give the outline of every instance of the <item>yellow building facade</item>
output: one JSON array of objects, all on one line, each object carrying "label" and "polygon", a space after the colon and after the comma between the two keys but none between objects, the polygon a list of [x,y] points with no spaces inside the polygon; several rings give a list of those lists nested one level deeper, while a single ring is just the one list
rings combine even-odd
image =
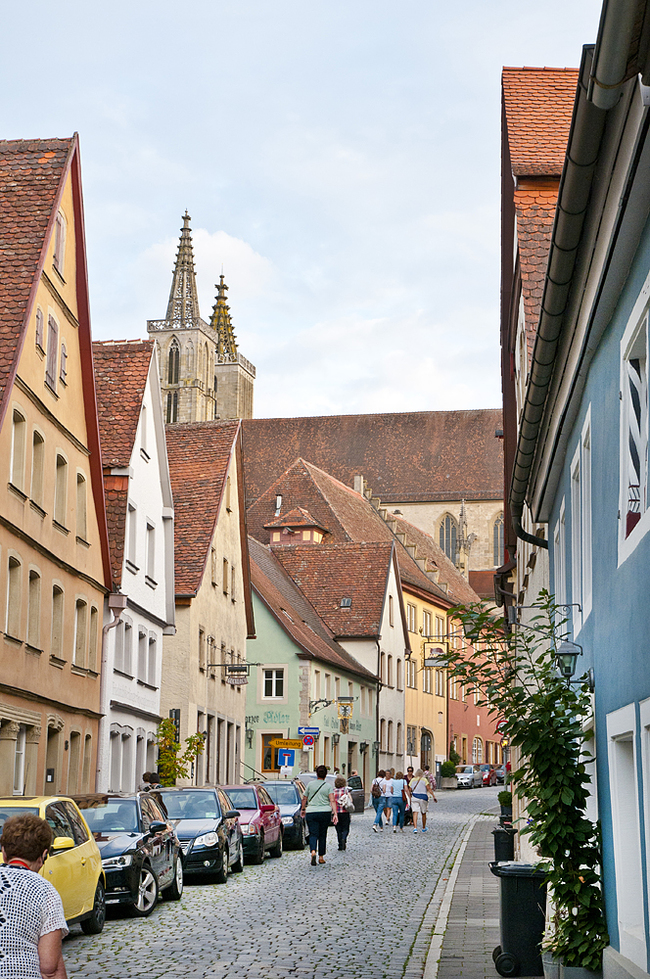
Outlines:
[{"label": "yellow building facade", "polygon": [[405,665],[405,709],[407,765],[411,765],[415,769],[429,765],[433,773],[447,757],[447,733],[448,729],[447,710],[447,683],[446,670],[424,667],[424,638],[442,638],[447,635],[447,618],[448,606],[433,601],[414,589],[403,587],[403,598],[412,655]]}]

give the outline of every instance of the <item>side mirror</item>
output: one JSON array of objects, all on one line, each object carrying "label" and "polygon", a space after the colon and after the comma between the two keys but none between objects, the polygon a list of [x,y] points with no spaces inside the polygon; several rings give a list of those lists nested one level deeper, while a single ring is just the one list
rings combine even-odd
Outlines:
[{"label": "side mirror", "polygon": [[54,854],[72,849],[76,846],[74,839],[67,837],[56,837],[53,841],[50,852]]},{"label": "side mirror", "polygon": [[240,815],[240,811],[233,809],[225,812],[224,817],[225,819],[238,818]]},{"label": "side mirror", "polygon": [[157,820],[155,820],[150,823],[149,830],[149,834],[156,834],[164,832],[168,829],[167,823]]},{"label": "side mirror", "polygon": [[262,813],[275,812],[278,808],[274,805],[266,804],[260,806],[260,810]]}]

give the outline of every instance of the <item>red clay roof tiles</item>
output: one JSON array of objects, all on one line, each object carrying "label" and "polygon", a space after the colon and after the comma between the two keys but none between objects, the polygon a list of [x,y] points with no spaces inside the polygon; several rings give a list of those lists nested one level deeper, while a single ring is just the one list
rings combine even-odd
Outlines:
[{"label": "red clay roof tiles", "polygon": [[0,405],[4,402],[7,386],[15,368],[36,274],[49,240],[49,230],[54,208],[75,142],[74,138],[66,139],[0,141]]},{"label": "red clay roof tiles", "polygon": [[504,67],[502,77],[504,107],[512,169],[515,176],[535,175],[560,176],[563,168],[578,79],[577,69],[559,68]]},{"label": "red clay roof tiles", "polygon": [[517,237],[529,359],[532,355],[532,349],[539,317],[558,193],[559,179],[542,183],[538,180],[521,181],[515,191],[514,198],[517,217]]},{"label": "red clay roof tiles", "polygon": [[500,409],[484,410],[421,412],[243,420],[244,446],[248,503],[252,503],[299,457],[306,458],[351,488],[356,474],[364,477],[377,497],[386,502],[413,502],[435,500],[468,500],[501,499],[503,491],[503,457],[501,440],[495,438],[495,430],[502,428]]},{"label": "red clay roof tiles", "polygon": [[93,341],[93,351],[103,467],[107,468],[126,467],[130,462],[142,407],[142,402],[154,347],[153,340],[132,340],[128,341]]}]

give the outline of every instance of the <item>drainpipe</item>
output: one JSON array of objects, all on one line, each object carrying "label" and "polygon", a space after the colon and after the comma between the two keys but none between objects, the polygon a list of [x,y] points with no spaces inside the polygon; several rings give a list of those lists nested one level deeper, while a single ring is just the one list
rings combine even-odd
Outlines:
[{"label": "drainpipe", "polygon": [[[113,620],[102,627],[102,634],[100,688],[100,709],[101,715],[99,723],[99,743],[97,747],[97,759],[100,760],[100,749],[102,744],[107,744],[105,727],[108,710],[107,699],[108,695],[107,638],[109,631],[117,626],[121,620],[122,614],[126,608],[128,599],[126,595],[119,592],[108,593],[108,606],[113,615]],[[101,769],[98,765],[96,772],[95,792],[96,792]]]},{"label": "drainpipe", "polygon": [[[376,733],[375,742],[380,745],[380,692],[382,688],[381,673],[381,652],[380,639],[375,640],[377,647],[377,687],[376,710]],[[379,757],[381,746],[378,749],[376,757],[376,772],[379,767]]]},{"label": "drainpipe", "polygon": [[548,550],[548,540],[528,533],[523,529],[521,521],[546,400],[554,371],[558,344],[568,306],[571,288],[584,221],[603,134],[606,112],[588,101],[587,92],[589,87],[593,49],[585,47],[583,57],[566,158],[561,179],[538,327],[517,446],[509,497],[514,530],[520,539]]},{"label": "drainpipe", "polygon": [[619,100],[623,84],[638,72],[637,58],[633,59],[630,67],[630,52],[634,49],[636,20],[638,0],[605,0],[602,12],[587,94],[587,99],[600,109],[607,110],[613,107]]}]

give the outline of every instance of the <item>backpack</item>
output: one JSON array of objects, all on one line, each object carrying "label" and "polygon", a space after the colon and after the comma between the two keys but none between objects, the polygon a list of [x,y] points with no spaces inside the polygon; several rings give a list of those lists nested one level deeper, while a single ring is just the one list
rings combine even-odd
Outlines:
[{"label": "backpack", "polygon": [[381,797],[381,790],[379,785],[375,779],[372,784],[371,790],[371,794],[373,798],[377,798]]}]

